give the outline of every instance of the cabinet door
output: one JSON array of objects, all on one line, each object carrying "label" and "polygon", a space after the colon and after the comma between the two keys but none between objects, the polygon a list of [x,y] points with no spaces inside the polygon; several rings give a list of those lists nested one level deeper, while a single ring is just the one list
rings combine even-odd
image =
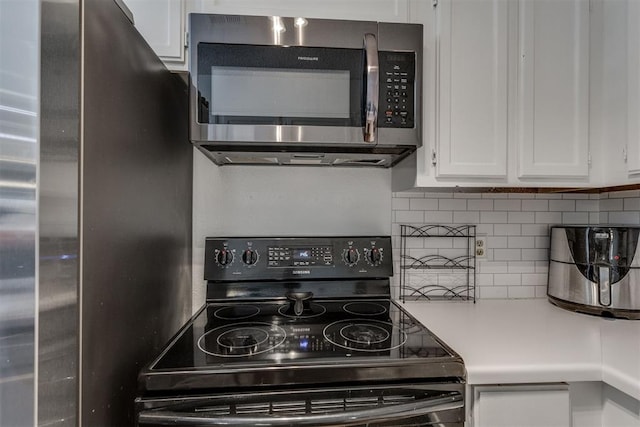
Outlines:
[{"label": "cabinet door", "polygon": [[587,177],[589,172],[589,16],[589,2],[582,0],[519,0],[519,51],[517,103],[517,140],[519,159],[518,178],[576,178]]},{"label": "cabinet door", "polygon": [[299,16],[309,18],[339,19],[352,20],[375,20],[391,22],[407,22],[408,0],[351,0],[347,1],[341,0],[281,0],[190,0],[194,3],[188,10],[201,13],[236,14],[261,15]]},{"label": "cabinet door", "polygon": [[504,178],[507,172],[507,18],[507,0],[439,0],[436,11],[437,35],[436,141],[437,177],[481,177]]},{"label": "cabinet door", "polygon": [[183,0],[123,0],[134,16],[134,22],[135,26],[159,57],[167,61],[183,61],[185,49],[184,33],[185,23]]},{"label": "cabinet door", "polygon": [[627,13],[628,55],[628,110],[627,127],[628,131],[627,140],[627,167],[630,175],[640,175],[640,2],[636,1],[629,1],[627,4],[628,9]]},{"label": "cabinet door", "polygon": [[571,410],[568,384],[546,384],[545,385],[501,386],[479,386],[473,387],[473,398],[471,412],[473,427],[565,427],[571,427]]}]

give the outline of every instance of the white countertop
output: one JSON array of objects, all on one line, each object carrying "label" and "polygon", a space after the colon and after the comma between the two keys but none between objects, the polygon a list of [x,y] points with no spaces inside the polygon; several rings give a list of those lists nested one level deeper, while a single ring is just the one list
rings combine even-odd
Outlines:
[{"label": "white countertop", "polygon": [[475,304],[468,302],[407,302],[404,307],[435,334],[462,356],[467,370],[467,380],[470,385],[558,382],[602,381],[640,400],[640,321],[614,320],[571,312],[552,305],[545,299],[524,300],[479,300]]}]

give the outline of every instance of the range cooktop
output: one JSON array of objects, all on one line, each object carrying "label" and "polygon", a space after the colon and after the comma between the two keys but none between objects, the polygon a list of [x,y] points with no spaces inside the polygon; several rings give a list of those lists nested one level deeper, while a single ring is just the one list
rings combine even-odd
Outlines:
[{"label": "range cooktop", "polygon": [[293,304],[285,301],[263,302],[239,302],[228,304],[208,303],[176,337],[155,363],[151,366],[151,370],[204,369],[220,365],[230,366],[270,364],[282,364],[304,362],[342,363],[357,359],[377,360],[382,363],[400,359],[423,359],[449,357],[455,356],[438,339],[391,300],[376,299],[372,300],[315,300],[305,303],[303,312],[299,315],[294,314]]}]

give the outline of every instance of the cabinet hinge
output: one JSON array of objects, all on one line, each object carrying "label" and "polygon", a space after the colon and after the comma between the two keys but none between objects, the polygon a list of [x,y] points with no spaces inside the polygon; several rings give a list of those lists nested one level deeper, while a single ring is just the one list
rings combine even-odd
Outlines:
[{"label": "cabinet hinge", "polygon": [[435,150],[432,150],[431,157],[431,162],[433,166],[436,166],[437,163],[436,152]]},{"label": "cabinet hinge", "polygon": [[184,48],[187,49],[188,49],[189,45],[189,33],[186,31],[185,30],[184,37]]},{"label": "cabinet hinge", "polygon": [[628,158],[628,156],[627,147],[623,147],[622,154],[623,154],[623,158],[624,162],[627,162]]},{"label": "cabinet hinge", "polygon": [[433,7],[437,7],[438,5],[438,0],[432,0],[432,5]]},{"label": "cabinet hinge", "polygon": [[592,164],[592,157],[590,151],[588,154],[588,165],[591,166]]}]

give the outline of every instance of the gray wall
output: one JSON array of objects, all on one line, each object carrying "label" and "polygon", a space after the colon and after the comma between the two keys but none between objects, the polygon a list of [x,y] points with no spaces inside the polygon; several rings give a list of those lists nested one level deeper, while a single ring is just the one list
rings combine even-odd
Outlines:
[{"label": "gray wall", "polygon": [[203,258],[204,240],[206,236],[259,236],[282,235],[288,236],[325,235],[391,234],[391,178],[389,169],[359,168],[239,166],[217,167],[201,153],[194,149],[193,262],[193,309],[197,310],[204,302]]}]

